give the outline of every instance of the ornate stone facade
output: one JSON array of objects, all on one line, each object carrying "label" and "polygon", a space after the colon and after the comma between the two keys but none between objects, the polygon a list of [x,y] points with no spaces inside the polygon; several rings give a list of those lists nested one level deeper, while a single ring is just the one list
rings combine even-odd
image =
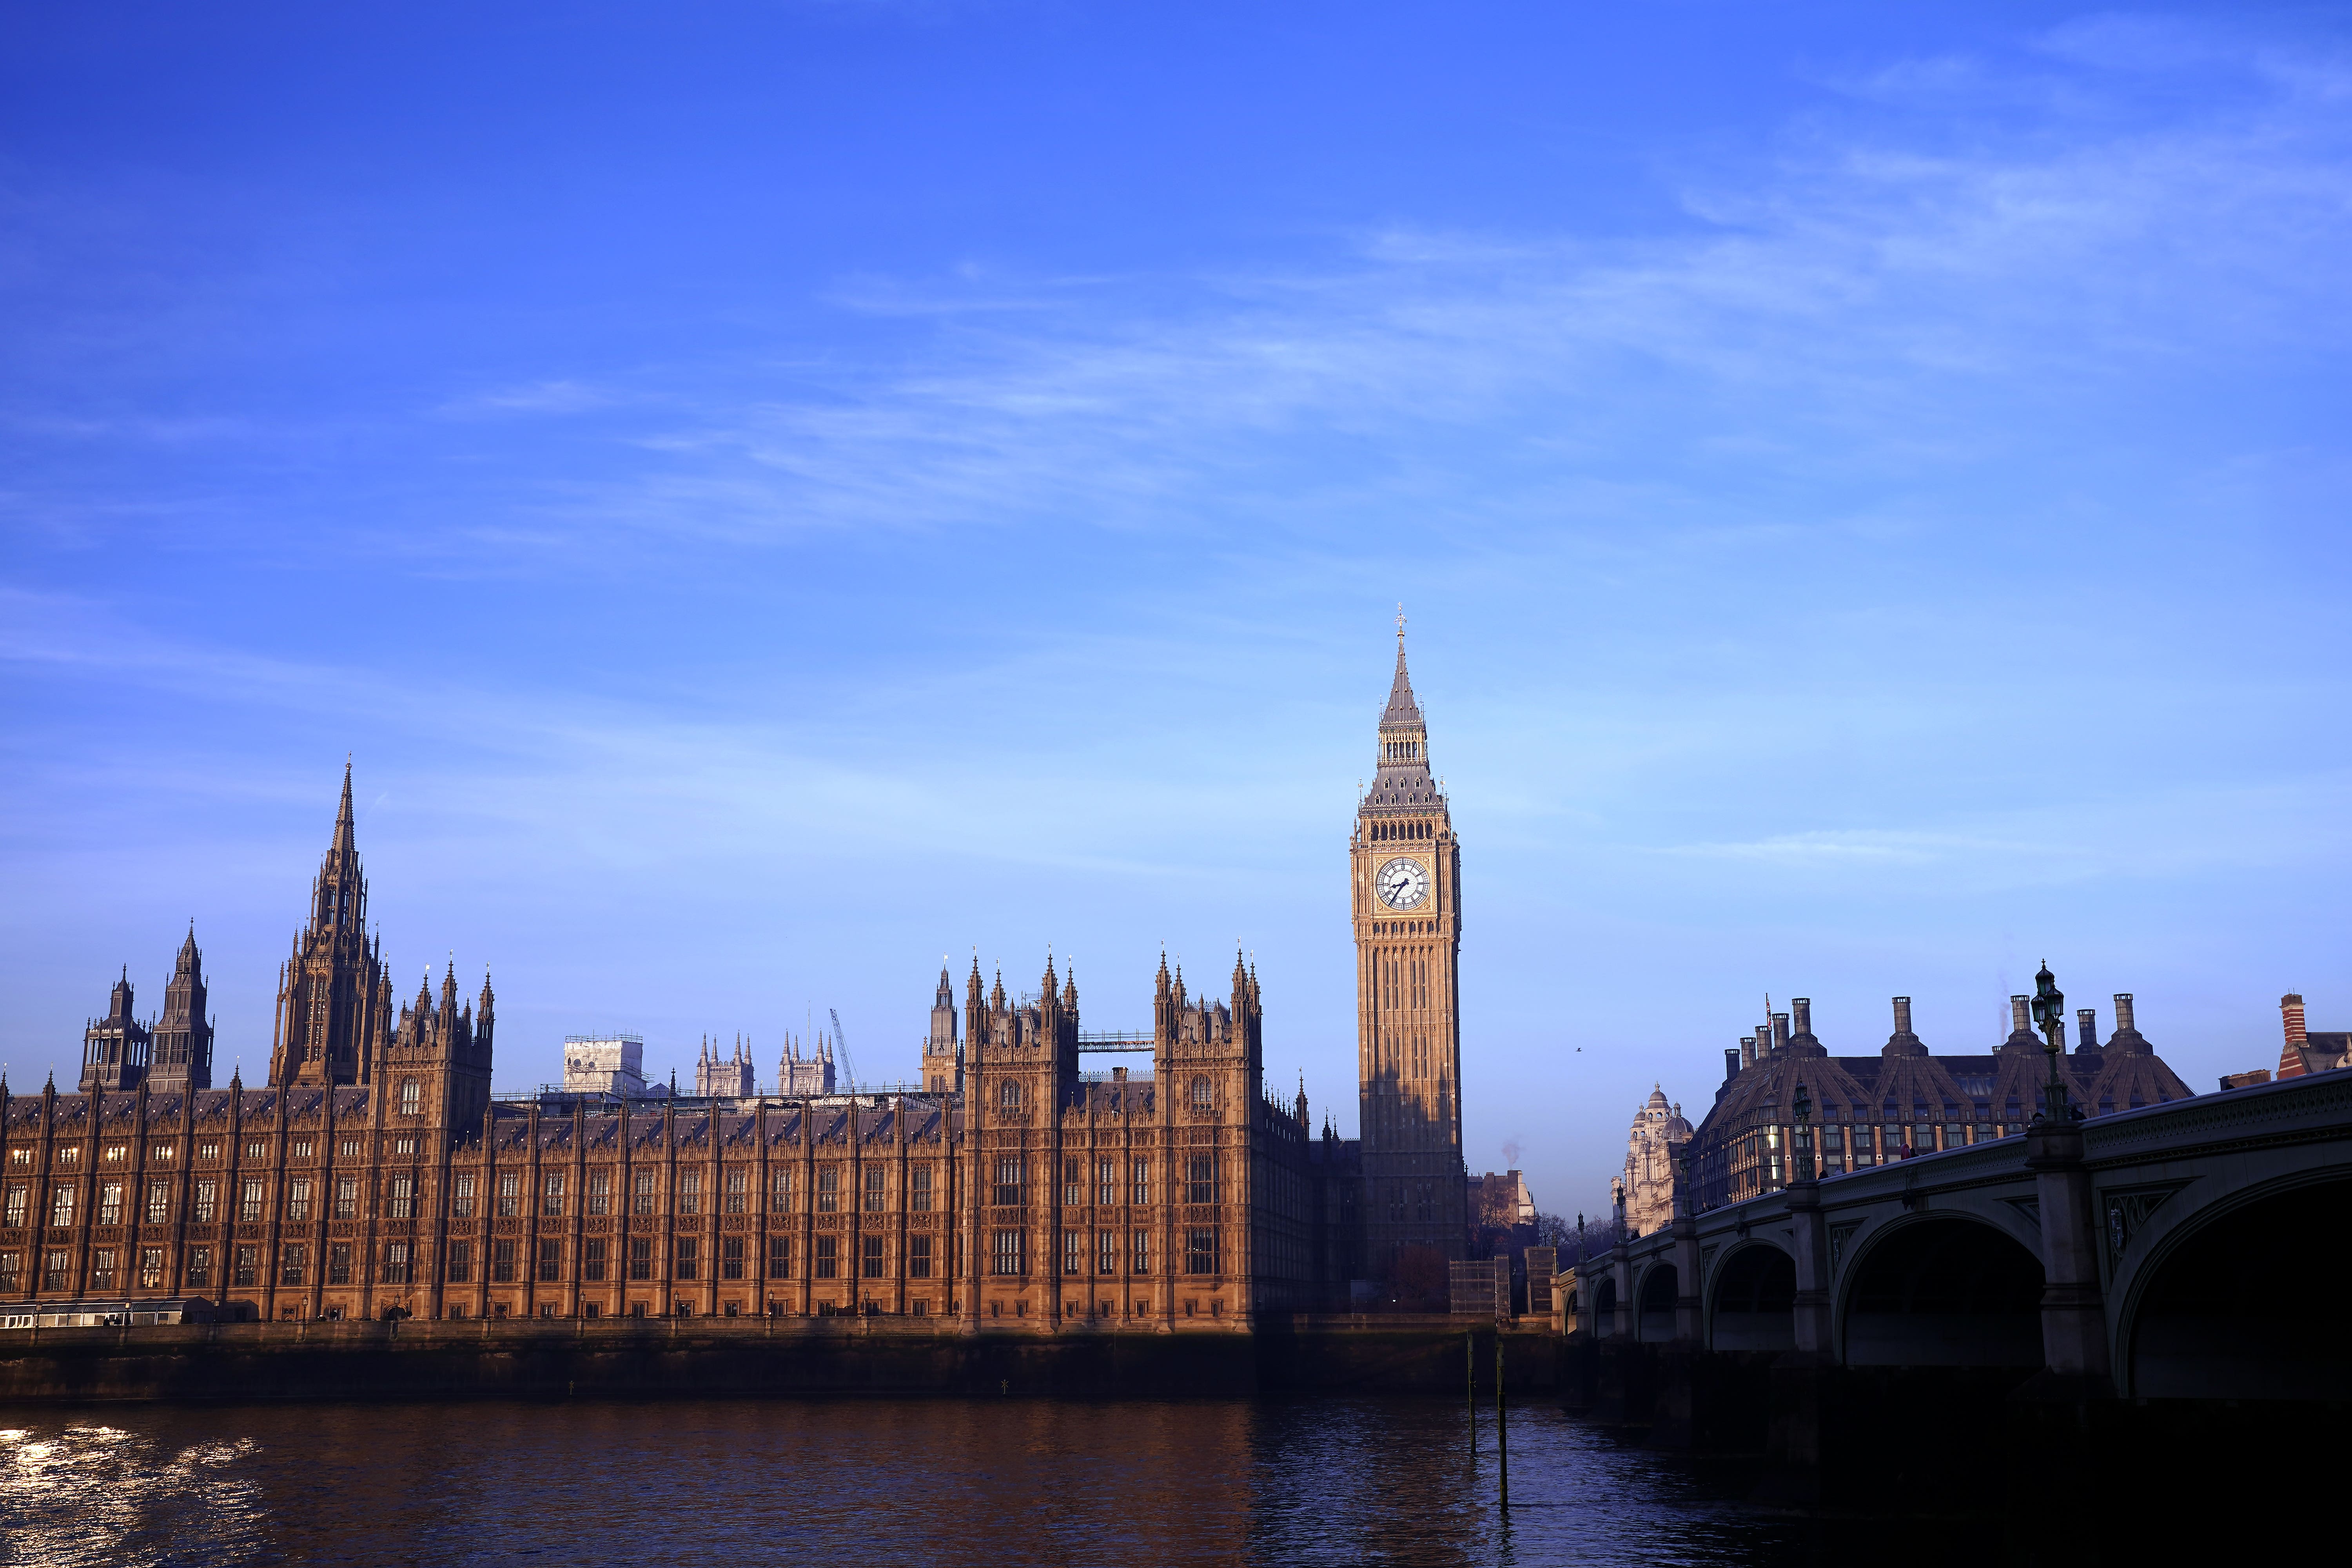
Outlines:
[{"label": "ornate stone facade", "polygon": [[1660,1087],[1654,1086],[1654,1092],[1633,1121],[1622,1183],[1624,1220],[1633,1235],[1648,1235],[1664,1228],[1672,1223],[1676,1158],[1694,1132],[1676,1104],[1670,1104]]},{"label": "ornate stone facade", "polygon": [[[2037,1110],[2051,1060],[2030,1025],[2031,996],[2013,996],[2011,1035],[1990,1055],[1934,1055],[1912,1030],[1910,998],[1893,998],[1894,1032],[1880,1051],[1867,1056],[1834,1057],[1811,1032],[1809,998],[1792,998],[1790,1013],[1774,1013],[1726,1056],[1727,1076],[1694,1139],[1696,1199],[1706,1208],[1783,1187],[1803,1157],[1822,1174],[1862,1169],[1922,1153],[2021,1134]],[[2077,1045],[2056,1058],[2070,1104],[2088,1118],[2189,1097],[2191,1092],[2136,1028],[2132,994],[2116,994],[2116,1032],[2103,1046],[2095,1040],[2095,1013],[2078,1011]],[[1810,1152],[1799,1151],[1794,1107],[1801,1088],[1810,1107]]]},{"label": "ornate stone facade", "polygon": [[[1076,981],[1048,960],[1034,999],[1012,997],[971,967],[960,1010],[943,968],[922,1053],[924,1091],[834,1095],[829,1049],[781,1064],[795,1095],[749,1094],[747,1052],[710,1060],[699,1097],[632,1100],[601,1086],[493,1097],[494,991],[461,998],[452,965],[396,1012],[366,909],[348,767],[332,837],[279,986],[269,1083],[210,1090],[176,1003],[164,1024],[191,1041],[190,1071],[167,1085],[122,1075],[138,1039],[127,977],[117,989],[118,1046],[80,1093],[0,1094],[0,1298],[41,1302],[189,1298],[221,1315],[268,1319],[878,1312],[948,1318],[968,1331],[1245,1329],[1259,1312],[1345,1304],[1365,1265],[1358,1149],[1328,1128],[1313,1134],[1304,1089],[1286,1106],[1265,1093],[1260,982],[1239,954],[1225,991],[1199,995],[1161,959],[1149,1035],[1082,1036]],[[1368,855],[1416,854],[1438,880],[1405,922],[1369,916],[1382,977],[1378,1052],[1395,1181],[1427,1179],[1429,1213],[1402,1218],[1397,1235],[1458,1241],[1462,1205],[1451,969],[1432,916],[1452,921],[1454,866],[1441,802],[1416,782],[1401,803],[1370,802],[1359,826]],[[565,1074],[643,1082],[628,1040],[567,1042]],[[1148,1055],[1149,1068],[1080,1070],[1087,1049]],[[202,1012],[193,940],[184,951],[189,1018]]]}]

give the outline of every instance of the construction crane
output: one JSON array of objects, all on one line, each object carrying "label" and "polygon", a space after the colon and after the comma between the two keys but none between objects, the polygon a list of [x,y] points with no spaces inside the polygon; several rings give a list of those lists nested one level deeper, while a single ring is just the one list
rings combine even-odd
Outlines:
[{"label": "construction crane", "polygon": [[856,1078],[837,1009],[829,1006],[828,1010],[834,1025],[835,1049],[840,1058],[841,1076],[840,1092],[855,1093]]}]

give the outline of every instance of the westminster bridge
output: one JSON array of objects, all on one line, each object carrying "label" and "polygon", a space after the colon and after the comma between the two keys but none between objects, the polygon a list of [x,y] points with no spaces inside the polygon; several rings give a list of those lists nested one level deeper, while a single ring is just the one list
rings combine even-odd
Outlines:
[{"label": "westminster bridge", "polygon": [[1571,1282],[1572,1403],[1669,1446],[1767,1451],[1800,1494],[1949,1486],[2010,1441],[2079,1449],[2088,1475],[2107,1457],[2200,1454],[2196,1481],[2330,1437],[2352,1396],[2352,1336],[2342,1328],[2352,1247],[2352,1071],[2334,1071],[2080,1121],[2039,1121],[2023,1134],[1807,1182],[1695,1215],[1581,1260]]}]

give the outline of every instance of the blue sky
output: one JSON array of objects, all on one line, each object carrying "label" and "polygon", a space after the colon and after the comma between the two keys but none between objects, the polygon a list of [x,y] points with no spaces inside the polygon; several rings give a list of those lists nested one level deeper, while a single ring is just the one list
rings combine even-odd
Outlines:
[{"label": "blue sky", "polygon": [[2044,955],[2077,1003],[2136,992],[2143,1029],[2191,1083],[2276,1059],[2278,994],[2305,991],[2315,1026],[2347,1026],[2347,353],[2352,332],[2352,49],[2342,5],[2091,13],[2047,5],[772,5],[660,6],[0,8],[0,1056],[16,1088],[70,1066],[121,963],[152,1006],[192,915],[213,973],[222,1071],[267,1060],[272,989],[353,752],[374,914],[404,987],[428,964],[498,975],[501,1087],[553,1077],[564,1032],[636,1028],[656,1070],[688,1062],[699,1034],[750,1032],[761,1058],[835,1005],[869,1076],[910,1072],[940,953],[1034,984],[1048,944],[1075,959],[1089,1027],[1142,1026],[1160,944],[1212,984],[1248,946],[1266,988],[1269,1079],[1355,1121],[1344,841],[1405,602],[1416,678],[1465,842],[1466,1131],[1473,1170],[1522,1163],[1544,1207],[1595,1210],[1653,1080],[1698,1113],[1765,995],[1808,994],[1832,1050],[1875,1049],[1899,993],[1937,1049],[1988,1049]]}]

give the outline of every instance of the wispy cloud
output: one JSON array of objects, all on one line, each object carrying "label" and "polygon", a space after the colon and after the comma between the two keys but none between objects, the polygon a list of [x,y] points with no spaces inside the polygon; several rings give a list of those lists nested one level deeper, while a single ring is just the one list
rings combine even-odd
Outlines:
[{"label": "wispy cloud", "polygon": [[[2065,80],[2027,123],[1956,145],[1900,118],[1856,112],[1814,122],[1747,165],[1689,170],[1680,180],[1685,233],[1614,240],[1392,229],[1357,237],[1319,269],[1193,276],[864,283],[838,300],[845,310],[925,318],[932,333],[896,365],[844,376],[796,363],[791,394],[725,399],[657,389],[692,416],[644,420],[624,437],[647,458],[634,472],[548,501],[576,523],[754,539],[825,526],[916,528],[1054,517],[1133,527],[1198,515],[1205,496],[1247,514],[1277,492],[1302,516],[1290,469],[1300,443],[1356,443],[1369,480],[1481,465],[1492,503],[1510,507],[1508,465],[1664,447],[1692,458],[1737,451],[1752,462],[1817,463],[1823,433],[1844,438],[1850,463],[1976,460],[2000,440],[1978,416],[1987,397],[2056,399],[2210,355],[2335,352],[2352,332],[2333,261],[2352,247],[2352,73],[2315,67],[2285,82],[2233,56],[2205,60],[2243,89],[2204,118],[2146,123],[2114,108],[2129,85],[2086,32],[2036,69]],[[2019,68],[1935,59],[1888,69],[1854,96],[2013,108]],[[619,395],[560,382],[475,399],[486,410],[609,406]]]}]

